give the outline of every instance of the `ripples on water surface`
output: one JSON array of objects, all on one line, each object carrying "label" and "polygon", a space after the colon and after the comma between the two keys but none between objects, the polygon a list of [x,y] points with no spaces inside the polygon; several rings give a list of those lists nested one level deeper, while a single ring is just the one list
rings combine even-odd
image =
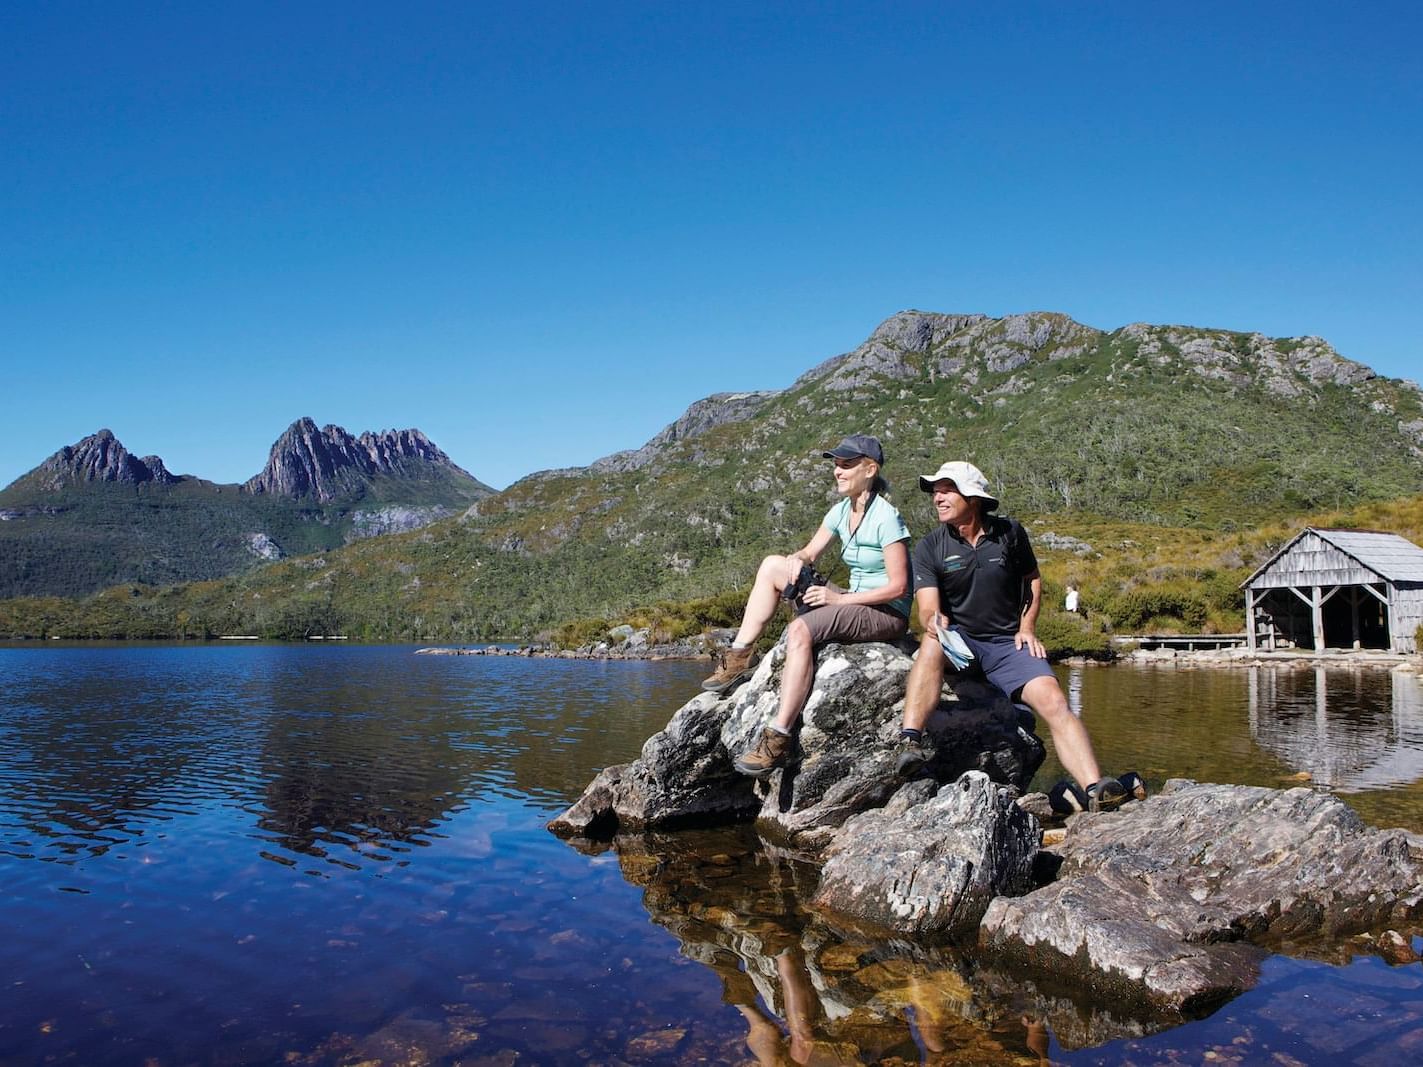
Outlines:
[{"label": "ripples on water surface", "polygon": [[[409,648],[280,646],[0,647],[0,864],[6,901],[0,1063],[504,1063],[817,1061],[1036,1063],[1043,1048],[1058,1062],[1289,1062],[1398,1061],[1423,1029],[1423,969],[1362,958],[1342,965],[1276,958],[1258,988],[1206,1019],[1153,1035],[1151,1025],[1040,992],[960,960],[907,957],[893,945],[843,940],[799,908],[813,872],[770,856],[742,832],[653,838],[586,856],[542,830],[603,765],[629,760],[705,674],[705,664],[575,662],[487,657],[414,657]],[[1083,706],[1106,767],[1139,770],[1155,785],[1168,776],[1286,786],[1301,771],[1343,793],[1372,823],[1423,829],[1423,704],[1416,678],[1350,671],[1192,671],[1077,668],[1062,671],[1068,693]]]}]

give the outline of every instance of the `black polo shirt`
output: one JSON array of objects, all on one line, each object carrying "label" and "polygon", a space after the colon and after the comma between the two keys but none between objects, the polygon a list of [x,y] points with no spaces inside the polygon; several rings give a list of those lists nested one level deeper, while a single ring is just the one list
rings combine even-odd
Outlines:
[{"label": "black polo shirt", "polygon": [[977,545],[969,545],[951,524],[943,523],[916,544],[912,557],[914,591],[938,586],[942,612],[974,638],[1017,634],[1025,601],[1024,579],[1039,567],[1025,529],[1014,519],[989,514],[985,519],[985,530]]}]

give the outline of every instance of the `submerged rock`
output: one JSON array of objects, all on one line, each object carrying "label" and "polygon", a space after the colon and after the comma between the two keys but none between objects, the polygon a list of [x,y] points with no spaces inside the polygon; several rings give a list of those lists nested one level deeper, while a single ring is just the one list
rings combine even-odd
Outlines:
[{"label": "submerged rock", "polygon": [[1223,1001],[1253,985],[1266,950],[1288,939],[1345,935],[1385,925],[1423,920],[1423,838],[1400,830],[1374,831],[1338,798],[1303,788],[1285,790],[1170,781],[1156,798],[1109,813],[1078,815],[1071,820],[1059,851],[1063,861],[1056,882],[1016,899],[1000,898],[990,906],[981,926],[981,946],[1031,968],[1176,1011],[1197,1011]]},{"label": "submerged rock", "polygon": [[[850,816],[882,806],[906,783],[895,775],[893,745],[897,737],[911,656],[896,645],[869,643],[849,645],[829,644],[819,651],[814,684],[802,715],[793,763],[759,783],[734,771],[733,757],[752,745],[778,708],[784,644],[772,649],[746,685],[726,698],[703,692],[678,709],[665,729],[647,740],[637,761],[603,770],[572,807],[549,825],[559,836],[605,838],[617,833],[755,820],[763,834],[801,849],[818,851],[830,843]],[[1042,761],[1045,749],[1015,707],[989,686],[967,686],[932,716],[928,732],[936,740],[935,755],[922,773],[940,783],[953,781],[966,770],[980,770],[996,781],[1022,790]]]},{"label": "submerged rock", "polygon": [[[1011,1054],[1024,1051],[1019,1019],[1046,1021],[1063,1048],[1072,1049],[1154,1032],[1180,1021],[1159,1013],[1122,1014],[1111,1006],[1040,989],[1036,984],[951,947],[939,949],[885,938],[868,929],[849,929],[810,903],[819,877],[815,868],[764,842],[748,828],[621,836],[610,846],[580,841],[579,848],[612,850],[628,883],[639,888],[649,917],[676,937],[681,955],[710,970],[722,984],[724,1001],[758,1014],[761,1006],[784,1016],[792,999],[808,1010],[816,1040],[842,1049],[841,1063],[918,1062],[922,1056],[913,1038],[933,1035],[941,1047],[957,1049],[960,1063],[1018,1062]],[[743,1044],[716,1062],[746,1059]],[[916,788],[932,790],[932,782],[921,782]]]}]

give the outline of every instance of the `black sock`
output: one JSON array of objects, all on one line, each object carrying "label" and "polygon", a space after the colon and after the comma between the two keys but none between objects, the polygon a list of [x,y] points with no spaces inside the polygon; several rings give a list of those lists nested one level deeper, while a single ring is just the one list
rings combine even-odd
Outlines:
[{"label": "black sock", "polygon": [[921,742],[923,733],[922,729],[902,728],[899,735],[901,739],[907,738],[917,742]]}]

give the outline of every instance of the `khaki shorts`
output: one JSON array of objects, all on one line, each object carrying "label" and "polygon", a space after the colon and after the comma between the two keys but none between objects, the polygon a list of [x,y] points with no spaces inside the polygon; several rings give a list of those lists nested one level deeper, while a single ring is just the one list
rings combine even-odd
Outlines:
[{"label": "khaki shorts", "polygon": [[815,647],[830,642],[852,643],[867,642],[887,642],[897,640],[907,632],[907,620],[890,609],[867,605],[827,605],[812,609],[799,617],[809,630]]}]

